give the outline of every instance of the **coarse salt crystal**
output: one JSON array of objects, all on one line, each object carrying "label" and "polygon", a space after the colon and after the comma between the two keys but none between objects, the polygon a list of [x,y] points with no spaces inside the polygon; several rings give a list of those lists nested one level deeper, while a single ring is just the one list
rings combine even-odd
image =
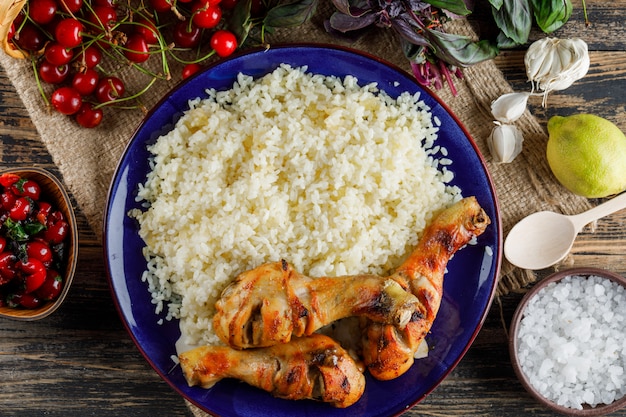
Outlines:
[{"label": "coarse salt crystal", "polygon": [[626,292],[619,284],[597,276],[569,276],[556,283],[551,283],[529,300],[517,333],[519,363],[530,384],[548,399],[560,405],[574,409],[582,409],[583,403],[593,407],[602,403],[608,404],[626,395],[626,336],[625,331],[626,313],[623,308],[626,303]]}]

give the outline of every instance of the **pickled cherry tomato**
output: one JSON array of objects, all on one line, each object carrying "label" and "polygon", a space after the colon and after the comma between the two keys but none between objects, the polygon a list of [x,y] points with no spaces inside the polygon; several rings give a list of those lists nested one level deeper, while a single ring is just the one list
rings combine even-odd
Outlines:
[{"label": "pickled cherry tomato", "polygon": [[25,220],[30,212],[31,208],[31,204],[29,200],[25,197],[21,197],[16,199],[14,206],[9,210],[9,216],[12,220],[16,221],[20,221]]},{"label": "pickled cherry tomato", "polygon": [[61,275],[55,270],[49,269],[47,272],[46,278],[44,282],[38,289],[35,294],[40,298],[45,301],[50,301],[56,299],[60,295],[63,285],[63,279]]},{"label": "pickled cherry tomato", "polygon": [[26,293],[30,293],[38,289],[44,283],[46,276],[46,267],[40,260],[30,257],[24,262],[18,261],[17,268],[25,274],[24,280],[25,290]]},{"label": "pickled cherry tomato", "polygon": [[26,248],[27,257],[39,260],[44,264],[49,263],[53,259],[52,251],[49,246],[49,245],[41,241],[35,241],[27,243]]},{"label": "pickled cherry tomato", "polygon": [[53,245],[60,244],[64,240],[68,233],[69,229],[69,225],[66,221],[62,220],[50,222],[49,223],[46,230],[44,233],[44,239],[49,242]]}]

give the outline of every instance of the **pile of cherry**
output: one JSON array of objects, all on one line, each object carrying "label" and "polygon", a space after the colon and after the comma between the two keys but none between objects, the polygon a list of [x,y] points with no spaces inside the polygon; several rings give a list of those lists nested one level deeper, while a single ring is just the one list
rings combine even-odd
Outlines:
[{"label": "pile of cherry", "polygon": [[[7,38],[14,47],[21,50],[32,59],[38,83],[52,84],[55,88],[49,96],[40,89],[45,100],[54,110],[73,117],[80,126],[92,128],[101,124],[106,106],[133,107],[135,100],[157,80],[171,78],[168,62],[174,59],[183,65],[183,79],[198,71],[204,61],[215,55],[222,57],[232,54],[237,48],[237,37],[230,31],[223,28],[223,12],[234,8],[236,0],[28,0],[18,17],[14,20]],[[118,73],[129,65],[150,76],[152,81],[140,92],[127,92],[124,81]],[[156,72],[149,70],[145,64],[150,59],[158,59],[162,61],[161,69]],[[110,64],[103,67],[105,61]]]},{"label": "pile of cherry", "polygon": [[42,192],[41,185],[34,180],[22,178],[17,174],[3,173],[0,177],[0,307],[38,308],[47,301],[56,300],[62,292],[65,278],[60,273],[66,260],[65,252],[70,226],[63,213],[48,200]]}]

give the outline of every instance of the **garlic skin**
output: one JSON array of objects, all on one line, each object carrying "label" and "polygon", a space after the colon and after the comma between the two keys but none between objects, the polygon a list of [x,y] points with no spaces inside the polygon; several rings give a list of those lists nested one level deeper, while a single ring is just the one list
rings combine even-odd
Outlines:
[{"label": "garlic skin", "polygon": [[590,64],[587,44],[581,38],[562,39],[546,37],[531,44],[525,55],[525,63],[528,79],[531,83],[533,91],[538,90],[544,91],[544,98],[551,91],[564,89],[570,86],[577,80],[583,77],[587,74]]},{"label": "garlic skin", "polygon": [[492,102],[491,107],[491,111],[495,119],[500,122],[505,124],[514,122],[522,116],[527,107],[527,104],[530,93],[523,92],[519,93],[512,92],[514,93],[508,93],[501,96]]},{"label": "garlic skin", "polygon": [[523,136],[519,129],[513,125],[501,124],[496,121],[496,124],[487,140],[487,144],[494,163],[511,163],[522,150]]}]

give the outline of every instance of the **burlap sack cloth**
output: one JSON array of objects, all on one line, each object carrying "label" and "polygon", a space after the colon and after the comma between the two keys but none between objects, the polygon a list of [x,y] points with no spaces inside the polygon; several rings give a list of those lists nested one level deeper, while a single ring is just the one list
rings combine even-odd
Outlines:
[{"label": "burlap sack cloth", "polygon": [[[589,208],[589,202],[568,192],[555,181],[545,159],[546,134],[544,121],[539,121],[528,112],[516,123],[525,137],[523,152],[511,164],[496,164],[491,162],[485,140],[493,127],[493,119],[490,113],[490,103],[499,96],[512,90],[492,60],[464,69],[464,80],[454,80],[459,93],[455,98],[447,88],[436,92],[457,116],[469,131],[486,159],[498,194],[505,236],[509,229],[524,216],[539,210],[550,210],[572,215]],[[16,60],[0,52],[0,61],[21,97],[43,141],[60,170],[64,180],[96,234],[102,236],[102,220],[108,188],[115,168],[128,141],[143,117],[143,112],[129,110],[106,113],[104,122],[100,127],[90,130],[79,127],[67,117],[47,111],[43,104],[31,71],[30,63],[25,60]],[[328,35],[322,27],[323,20],[332,14],[332,6],[326,3],[321,5],[312,21],[297,29],[281,30],[267,39],[272,43],[287,42],[312,42],[341,44],[339,40]],[[400,49],[392,31],[381,29],[349,46],[382,58],[410,72],[410,68]],[[497,293],[504,294],[521,288],[535,279],[532,273],[514,268],[504,261]],[[175,80],[154,85],[142,99],[147,109],[153,105],[175,85]],[[475,37],[475,32],[468,21],[461,20],[451,24],[450,31]],[[139,90],[146,80],[124,75],[130,91]],[[175,77],[180,73],[180,68],[173,65],[172,71]],[[197,416],[207,415],[192,407]]]}]

